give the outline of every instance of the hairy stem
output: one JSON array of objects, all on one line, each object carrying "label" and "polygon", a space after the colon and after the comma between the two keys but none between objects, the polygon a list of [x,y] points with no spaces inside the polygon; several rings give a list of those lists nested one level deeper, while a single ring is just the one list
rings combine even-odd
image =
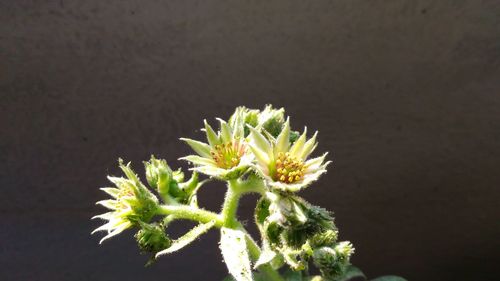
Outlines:
[{"label": "hairy stem", "polygon": [[240,187],[236,179],[228,181],[228,186],[225,197],[221,213],[223,222],[224,222],[224,226],[230,228],[234,228],[236,223],[236,217],[239,200],[241,197]]},{"label": "hairy stem", "polygon": [[184,205],[170,206],[172,205],[161,205],[158,209],[158,213],[165,215],[173,215],[175,218],[184,219],[201,222],[202,223],[207,223],[211,221],[215,221],[215,226],[221,227],[225,224],[220,215],[213,212],[202,209],[194,208],[190,206]]},{"label": "hairy stem", "polygon": [[[222,218],[224,222],[224,227],[238,229],[246,233],[247,244],[250,256],[253,261],[256,261],[259,257],[261,253],[261,249],[248,233],[241,223],[237,220],[236,215],[239,201],[242,195],[245,193],[253,192],[262,193],[262,189],[260,185],[248,182],[243,182],[236,180],[232,180],[228,182],[228,187],[222,211]],[[275,270],[269,265],[261,265],[258,269],[260,272],[266,275],[266,280],[273,281],[283,281],[283,279],[276,270]]]}]

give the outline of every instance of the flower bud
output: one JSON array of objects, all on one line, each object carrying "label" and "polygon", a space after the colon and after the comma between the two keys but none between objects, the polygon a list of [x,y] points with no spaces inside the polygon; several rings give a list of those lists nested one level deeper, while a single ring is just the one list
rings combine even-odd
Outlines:
[{"label": "flower bud", "polygon": [[338,237],[338,231],[330,229],[320,233],[316,233],[311,239],[311,246],[314,248],[325,246],[332,246],[336,241]]},{"label": "flower bud", "polygon": [[146,176],[148,183],[152,188],[157,189],[158,193],[162,195],[167,194],[169,190],[170,183],[173,177],[172,169],[167,165],[166,161],[161,159],[156,159],[152,154],[150,162],[144,162],[146,174]]},{"label": "flower bud", "polygon": [[323,276],[329,279],[334,279],[338,277],[343,275],[346,269],[349,264],[349,259],[352,254],[355,251],[350,242],[345,241],[339,243],[333,247],[323,247],[319,248],[314,251],[313,256],[315,266],[319,269]]},{"label": "flower bud", "polygon": [[273,136],[276,137],[279,135],[283,128],[285,121],[284,112],[284,108],[274,109],[271,105],[267,105],[260,113],[258,117],[258,124],[262,126],[265,130]]},{"label": "flower bud", "polygon": [[141,228],[135,235],[136,240],[138,245],[142,252],[155,253],[167,248],[171,245],[171,240],[166,234],[161,226],[157,224],[149,224],[141,223]]}]

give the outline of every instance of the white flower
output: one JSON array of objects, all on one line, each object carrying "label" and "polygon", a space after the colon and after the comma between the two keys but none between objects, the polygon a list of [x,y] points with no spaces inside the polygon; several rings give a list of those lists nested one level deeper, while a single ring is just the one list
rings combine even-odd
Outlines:
[{"label": "white flower", "polygon": [[213,177],[224,179],[233,179],[242,175],[248,168],[252,162],[253,156],[249,151],[247,143],[244,137],[243,123],[237,122],[241,126],[234,127],[230,126],[226,121],[219,119],[220,125],[220,129],[218,133],[204,120],[206,136],[208,143],[205,143],[190,139],[182,138],[198,155],[190,155],[179,159],[190,161],[196,166],[192,170],[200,172]]},{"label": "white flower", "polygon": [[306,140],[307,129],[292,145],[290,142],[290,127],[289,120],[287,120],[280,134],[275,138],[268,134],[264,135],[253,127],[248,126],[251,132],[250,137],[250,147],[257,161],[255,166],[257,171],[266,181],[270,187],[279,190],[293,192],[299,191],[318,179],[320,175],[326,172],[326,168],[330,161],[324,162],[327,152],[318,158],[308,159],[309,156],[317,146],[316,140],[317,132],[311,139]]},{"label": "white flower", "polygon": [[154,216],[158,203],[157,198],[141,183],[128,164],[124,166],[120,159],[120,167],[126,174],[128,178],[116,177],[107,177],[117,187],[112,187],[100,188],[114,199],[103,200],[96,203],[109,209],[112,211],[99,215],[95,216],[91,219],[99,218],[108,221],[93,231],[92,234],[101,231],[106,231],[107,235],[101,239],[100,243],[107,239],[119,234],[139,222],[148,222]]}]

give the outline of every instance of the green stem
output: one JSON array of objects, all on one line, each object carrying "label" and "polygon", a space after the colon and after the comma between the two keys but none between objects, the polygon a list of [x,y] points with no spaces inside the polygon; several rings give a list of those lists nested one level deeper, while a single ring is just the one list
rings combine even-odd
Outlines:
[{"label": "green stem", "polygon": [[237,180],[228,180],[228,186],[225,197],[221,213],[223,222],[224,222],[224,227],[234,228],[236,221],[237,210],[240,198],[242,194]]},{"label": "green stem", "polygon": [[158,214],[169,215],[173,215],[175,218],[184,219],[201,222],[202,223],[207,223],[211,221],[215,221],[215,226],[220,227],[224,226],[224,221],[222,220],[220,215],[203,209],[194,208],[190,206],[184,205],[170,206],[172,205],[161,205],[158,209]]},{"label": "green stem", "polygon": [[[247,244],[250,256],[252,260],[257,261],[261,253],[261,249],[248,233],[241,223],[237,220],[236,216],[239,200],[244,193],[254,192],[261,193],[265,192],[261,185],[256,182],[244,182],[236,180],[228,181],[228,187],[222,211],[222,218],[224,222],[224,227],[242,230],[246,235]],[[277,271],[276,271],[268,264],[259,266],[259,271],[266,275],[266,280],[273,281],[284,281]]]},{"label": "green stem", "polygon": [[[259,257],[261,253],[261,249],[246,231],[242,224],[237,219],[237,210],[240,198],[243,194],[253,192],[261,194],[265,194],[265,188],[262,183],[257,180],[246,181],[232,180],[228,180],[228,187],[221,213],[220,214],[186,205],[161,205],[158,209],[158,214],[171,215],[180,219],[186,219],[203,223],[215,221],[215,226],[219,228],[224,227],[234,229],[238,229],[246,233],[246,237],[249,253],[252,260],[256,261]],[[285,281],[271,266],[266,264],[258,267],[259,271],[266,275],[266,280],[273,281]]]}]

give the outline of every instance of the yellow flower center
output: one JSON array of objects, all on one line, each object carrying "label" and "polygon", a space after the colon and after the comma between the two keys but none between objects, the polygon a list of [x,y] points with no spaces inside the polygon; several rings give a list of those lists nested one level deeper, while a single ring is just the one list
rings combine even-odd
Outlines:
[{"label": "yellow flower center", "polygon": [[245,152],[245,144],[237,139],[224,144],[216,145],[211,152],[211,155],[217,166],[224,169],[230,169],[236,166],[240,163],[241,158]]},{"label": "yellow flower center", "polygon": [[276,172],[274,176],[274,181],[279,181],[285,183],[293,183],[298,181],[302,179],[304,175],[304,171],[305,169],[304,164],[302,160],[287,153],[280,152],[276,160]]}]

